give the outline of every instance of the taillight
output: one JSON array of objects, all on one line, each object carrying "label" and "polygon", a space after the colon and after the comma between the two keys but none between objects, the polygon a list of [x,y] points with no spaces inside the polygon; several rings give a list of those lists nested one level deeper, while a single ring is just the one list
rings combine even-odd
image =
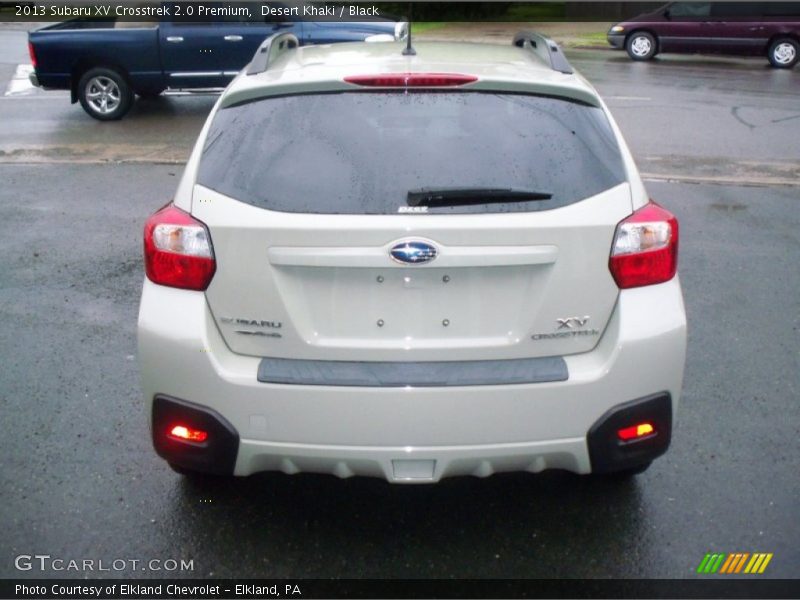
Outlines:
[{"label": "taillight", "polygon": [[470,75],[447,73],[387,73],[389,74],[363,75],[345,77],[344,81],[357,85],[373,87],[451,87],[463,85],[477,81],[477,77]]},{"label": "taillight", "polygon": [[623,441],[630,441],[647,437],[649,437],[655,434],[655,429],[651,423],[646,422],[633,426],[624,428],[617,431],[618,438]]},{"label": "taillight", "polygon": [[185,289],[201,291],[206,289],[212,280],[216,267],[210,235],[205,225],[187,213],[170,204],[149,217],[145,224],[144,237],[145,270],[147,276],[152,282],[162,285]]},{"label": "taillight", "polygon": [[33,44],[29,41],[28,44],[28,49],[31,62],[32,65],[34,69],[36,69],[38,65],[38,64]]},{"label": "taillight", "polygon": [[178,424],[171,428],[168,436],[179,440],[200,443],[205,442],[208,438],[208,433],[205,431],[188,427],[184,425]]},{"label": "taillight", "polygon": [[650,202],[617,225],[609,263],[611,273],[619,288],[624,289],[651,285],[666,282],[674,277],[677,269],[678,245],[678,223],[675,216],[650,200]]}]

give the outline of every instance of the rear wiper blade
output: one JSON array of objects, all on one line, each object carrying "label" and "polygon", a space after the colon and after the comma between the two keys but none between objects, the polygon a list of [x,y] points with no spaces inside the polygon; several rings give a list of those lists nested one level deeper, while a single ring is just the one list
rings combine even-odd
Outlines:
[{"label": "rear wiper blade", "polygon": [[410,190],[407,195],[407,206],[453,206],[473,204],[537,201],[547,200],[551,198],[552,194],[548,192],[533,191],[508,188],[423,188],[415,190]]}]

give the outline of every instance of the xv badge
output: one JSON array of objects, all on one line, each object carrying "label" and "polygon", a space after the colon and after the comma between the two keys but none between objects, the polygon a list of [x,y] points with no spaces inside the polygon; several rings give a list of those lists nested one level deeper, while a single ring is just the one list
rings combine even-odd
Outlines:
[{"label": "xv badge", "polygon": [[587,324],[590,317],[587,315],[582,318],[578,317],[575,317],[563,319],[557,319],[558,325],[559,330],[564,328],[571,329],[575,327],[582,327]]}]

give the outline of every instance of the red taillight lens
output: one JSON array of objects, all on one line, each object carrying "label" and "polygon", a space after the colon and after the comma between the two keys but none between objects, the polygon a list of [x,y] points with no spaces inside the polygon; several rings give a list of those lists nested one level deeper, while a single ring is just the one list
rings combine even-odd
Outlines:
[{"label": "red taillight lens", "polygon": [[619,288],[624,289],[651,285],[666,282],[674,277],[677,269],[678,245],[678,221],[672,214],[652,201],[618,224],[615,234],[609,265],[612,274]]},{"label": "red taillight lens", "polygon": [[182,425],[176,425],[169,430],[169,437],[175,438],[179,440],[201,443],[207,440],[208,436],[208,433],[202,430],[195,429]]},{"label": "red taillight lens", "polygon": [[620,440],[627,441],[651,436],[655,434],[655,430],[652,424],[646,422],[618,430],[617,434]]},{"label": "red taillight lens", "polygon": [[146,222],[144,230],[144,247],[146,276],[153,282],[162,285],[185,289],[201,291],[206,289],[212,280],[216,266],[210,236],[205,225],[187,213],[170,204],[152,215]]},{"label": "red taillight lens", "polygon": [[446,73],[391,73],[387,74],[350,76],[344,79],[346,82],[362,86],[377,87],[448,87],[459,86],[477,81],[477,77],[469,75]]},{"label": "red taillight lens", "polygon": [[33,44],[29,41],[28,44],[29,55],[30,57],[31,63],[34,69],[36,69],[38,65],[36,56]]}]

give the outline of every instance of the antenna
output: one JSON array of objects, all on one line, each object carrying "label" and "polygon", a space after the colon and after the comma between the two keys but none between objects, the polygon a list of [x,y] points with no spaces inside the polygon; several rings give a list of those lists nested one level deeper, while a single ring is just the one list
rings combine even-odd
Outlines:
[{"label": "antenna", "polygon": [[413,3],[409,3],[408,31],[407,36],[407,44],[402,53],[403,56],[412,56],[416,55],[416,51],[412,46],[412,37],[411,30],[412,26],[413,10]]}]

